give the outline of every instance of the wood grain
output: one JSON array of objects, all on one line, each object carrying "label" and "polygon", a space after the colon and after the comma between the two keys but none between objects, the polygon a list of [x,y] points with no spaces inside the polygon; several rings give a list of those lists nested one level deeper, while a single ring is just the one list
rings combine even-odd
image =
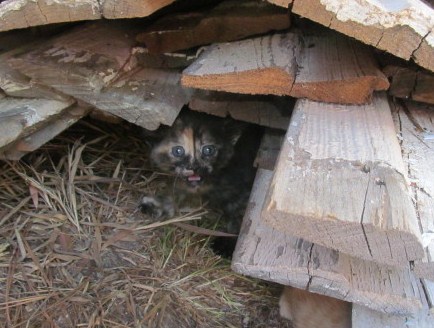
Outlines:
[{"label": "wood grain", "polygon": [[223,2],[210,10],[185,13],[178,13],[166,16],[158,20],[147,28],[145,32],[139,34],[136,38],[139,42],[145,43],[151,53],[160,53],[171,52],[208,44],[212,43],[238,40],[249,36],[266,33],[275,30],[281,30],[289,28],[290,24],[289,16],[287,11],[263,2],[253,1],[236,1],[232,0]]},{"label": "wood grain", "polygon": [[212,45],[191,65],[183,73],[182,82],[184,86],[217,91],[222,91],[249,94],[262,94],[289,95],[295,79],[296,65],[295,60],[296,54],[299,50],[299,39],[298,35],[290,33],[267,36],[235,42]]},{"label": "wood grain", "polygon": [[416,209],[425,249],[425,254],[422,260],[418,260],[414,262],[414,270],[417,275],[434,281],[434,173],[432,168],[434,167],[434,107],[414,102],[394,102],[393,113],[396,129],[401,141],[400,143],[406,169],[411,185],[413,203]]},{"label": "wood grain", "polygon": [[290,125],[281,152],[264,211],[265,221],[276,229],[366,260],[372,260],[380,263],[408,267],[408,262],[424,257],[421,232],[405,177],[405,169],[387,98],[382,94],[374,97],[372,103],[361,106],[350,106],[326,104],[304,100],[298,100],[292,116]]},{"label": "wood grain", "polygon": [[273,172],[258,168],[257,174],[232,261],[232,269],[236,272],[285,285],[291,286],[312,292],[360,304],[381,312],[408,315],[416,313],[426,308],[426,299],[420,281],[416,279],[409,269],[395,269],[377,264],[371,261],[364,261],[333,250],[317,245],[275,229],[266,224],[261,214],[265,201],[267,190],[272,180]]},{"label": "wood grain", "polygon": [[366,0],[346,0],[344,6],[340,0],[293,0],[292,12],[357,39],[363,42],[407,60],[412,58],[422,67],[434,71],[434,63],[432,59],[434,55],[434,10],[428,5],[418,0],[403,0],[383,2],[374,2]]}]

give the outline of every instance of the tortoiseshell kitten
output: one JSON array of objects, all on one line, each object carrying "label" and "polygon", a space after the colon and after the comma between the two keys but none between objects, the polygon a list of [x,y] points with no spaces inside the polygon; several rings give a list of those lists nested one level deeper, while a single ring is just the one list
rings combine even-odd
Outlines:
[{"label": "tortoiseshell kitten", "polygon": [[256,170],[253,166],[262,131],[259,127],[236,121],[230,118],[221,118],[184,109],[171,127],[162,127],[154,133],[149,133],[146,139],[150,145],[150,158],[155,170],[166,173],[174,177],[172,186],[158,195],[152,196],[147,195],[142,198],[140,205],[141,211],[155,219],[166,219],[172,217],[176,211],[176,198],[181,198],[186,195],[193,194],[201,196],[203,201],[207,202],[209,208],[222,211],[229,224],[229,232],[234,233],[238,232],[254,178]]}]

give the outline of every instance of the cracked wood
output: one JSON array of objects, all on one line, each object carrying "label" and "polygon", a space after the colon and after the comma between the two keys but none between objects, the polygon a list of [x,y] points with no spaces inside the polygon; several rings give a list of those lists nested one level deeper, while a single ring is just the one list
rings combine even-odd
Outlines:
[{"label": "cracked wood", "polygon": [[156,11],[174,2],[174,0],[116,0],[64,0],[60,1],[46,0],[8,0],[0,2],[0,31],[5,31],[55,23],[70,22],[86,20],[94,20],[103,18],[112,19],[140,17],[148,16]]},{"label": "cracked wood", "polygon": [[418,0],[400,0],[384,2],[363,0],[294,0],[292,6],[292,12],[317,22],[323,25],[357,39],[363,42],[407,60],[412,58],[422,67],[434,71],[434,63],[433,59],[434,53],[434,10],[428,5]]},{"label": "cracked wood", "polygon": [[410,261],[421,259],[424,255],[421,236],[415,211],[410,198],[410,194],[405,177],[405,169],[388,102],[385,94],[375,96],[370,104],[359,106],[332,105],[304,100],[297,101],[279,158],[272,183],[263,212],[267,223],[275,229],[366,260],[403,267],[408,267]]},{"label": "cracked wood", "polygon": [[[134,31],[128,23],[113,23],[99,22],[79,27],[74,30],[59,37],[41,44],[37,48],[21,53],[9,60],[10,64],[22,73],[31,77],[33,82],[49,86],[63,93],[74,97],[150,130],[155,130],[161,123],[171,125],[184,104],[188,102],[189,93],[179,85],[180,72],[173,69],[148,69],[139,67],[133,51],[135,45]],[[105,38],[110,35],[109,41]]]},{"label": "cracked wood", "polygon": [[434,173],[433,169],[434,165],[434,106],[431,106],[409,101],[409,102],[394,103],[393,117],[394,116],[396,129],[400,136],[400,143],[407,173],[410,181],[413,194],[412,198],[416,209],[425,249],[425,254],[423,258],[414,262],[414,270],[417,275],[434,281]]},{"label": "cracked wood", "polygon": [[232,269],[239,273],[333,297],[366,306],[377,311],[403,315],[412,315],[426,308],[426,300],[421,283],[408,269],[395,269],[369,261],[365,261],[309,242],[282,232],[269,226],[261,215],[263,206],[266,200],[266,194],[273,177],[273,171],[258,169],[256,177],[232,261]]},{"label": "cracked wood", "polygon": [[335,33],[323,33],[316,35],[301,35],[297,33],[287,33],[235,42],[215,45],[210,47],[191,65],[183,72],[182,83],[187,86],[202,89],[253,94],[289,95],[295,97],[303,97],[313,100],[328,102],[351,104],[359,104],[368,101],[374,90],[384,90],[388,88],[389,83],[384,75],[378,68],[369,49],[363,45],[339,36]]}]

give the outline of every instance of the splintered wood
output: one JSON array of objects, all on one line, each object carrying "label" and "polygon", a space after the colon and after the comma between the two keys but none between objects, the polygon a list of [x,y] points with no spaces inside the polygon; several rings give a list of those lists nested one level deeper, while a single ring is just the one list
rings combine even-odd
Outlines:
[{"label": "splintered wood", "polygon": [[219,92],[213,92],[197,90],[193,94],[189,103],[189,107],[194,110],[222,117],[229,115],[235,119],[268,127],[286,130],[288,126],[293,104],[293,100],[287,97],[265,96],[248,96],[244,95]]},{"label": "splintered wood", "polygon": [[58,116],[68,107],[73,104],[72,100],[66,101],[39,99],[19,99],[7,97],[0,99],[0,148],[7,146],[20,138],[25,137],[41,128],[45,124],[57,116]]},{"label": "splintered wood", "polygon": [[416,0],[377,1],[361,0],[294,0],[292,6],[292,12],[317,22],[375,47],[389,52],[408,61],[411,57],[421,66],[434,72],[434,10],[422,1]]},{"label": "splintered wood", "polygon": [[212,45],[191,65],[183,73],[182,82],[185,86],[218,91],[223,91],[248,94],[262,94],[289,95],[295,79],[295,74],[297,66],[295,60],[296,54],[299,50],[299,37],[291,32],[286,34],[279,34],[229,43]]},{"label": "splintered wood", "polygon": [[0,31],[4,31],[54,23],[81,21],[82,20],[92,20],[104,18],[113,19],[139,17],[145,17],[162,8],[174,2],[174,0],[107,0],[103,1],[95,0],[64,0],[60,1],[44,0],[7,0],[5,1],[0,1]]},{"label": "splintered wood", "polygon": [[140,33],[137,37],[137,41],[145,43],[150,52],[155,53],[160,53],[171,52],[217,42],[231,41],[241,39],[251,35],[260,34],[275,30],[282,30],[288,28],[290,23],[288,12],[282,9],[264,2],[252,1],[242,1],[225,1],[212,9],[204,12],[180,13],[164,17],[148,27],[146,32]]},{"label": "splintered wood", "polygon": [[259,169],[254,184],[232,261],[232,269],[239,273],[294,287],[360,304],[381,312],[405,315],[412,315],[426,308],[426,298],[421,284],[408,269],[394,269],[377,264],[371,261],[364,261],[292,236],[270,226],[264,222],[262,215],[262,209],[265,204],[267,191],[273,176],[273,172]]},{"label": "splintered wood", "polygon": [[416,213],[411,200],[405,177],[405,169],[388,102],[385,95],[376,95],[370,104],[359,106],[335,105],[299,100],[295,107],[264,208],[265,221],[278,230],[360,258],[386,264],[408,267],[408,262],[423,258],[423,242]]},{"label": "splintered wood", "polygon": [[[31,77],[33,82],[47,85],[65,94],[70,95],[136,124],[151,130],[157,129],[160,123],[171,125],[184,104],[188,102],[189,93],[179,85],[180,73],[173,69],[149,69],[139,67],[132,52],[135,43],[133,35],[134,31],[129,25],[99,23],[88,25],[61,36],[53,40],[48,41],[37,48],[22,53],[9,60],[10,64],[22,73]],[[106,35],[110,35],[110,40],[106,41]]]},{"label": "splintered wood", "polygon": [[210,47],[190,66],[183,72],[182,83],[186,86],[203,89],[251,94],[262,94],[289,95],[295,97],[303,97],[313,100],[328,102],[351,104],[360,104],[365,102],[371,97],[373,90],[384,90],[388,88],[389,84],[388,80],[378,68],[368,48],[365,46],[335,34],[328,33],[323,35],[313,36],[303,36],[301,43],[299,34],[288,33],[268,36],[236,42],[214,45]]},{"label": "splintered wood", "polygon": [[420,260],[414,261],[414,271],[418,276],[427,278],[434,281],[434,169],[434,106],[425,105],[413,102],[402,102],[402,104],[395,103],[393,114],[397,131],[400,137],[400,142],[405,165],[411,183],[411,187],[413,194],[413,201],[420,221],[420,225],[422,232],[422,239],[425,250],[425,256]]}]

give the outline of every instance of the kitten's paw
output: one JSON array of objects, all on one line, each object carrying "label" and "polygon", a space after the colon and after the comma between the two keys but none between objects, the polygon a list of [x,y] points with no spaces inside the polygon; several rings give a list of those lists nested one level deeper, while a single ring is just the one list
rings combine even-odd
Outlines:
[{"label": "kitten's paw", "polygon": [[175,211],[173,202],[170,198],[159,196],[144,196],[141,200],[139,207],[142,213],[146,214],[146,215],[155,220],[161,219],[165,219],[174,216]]}]

